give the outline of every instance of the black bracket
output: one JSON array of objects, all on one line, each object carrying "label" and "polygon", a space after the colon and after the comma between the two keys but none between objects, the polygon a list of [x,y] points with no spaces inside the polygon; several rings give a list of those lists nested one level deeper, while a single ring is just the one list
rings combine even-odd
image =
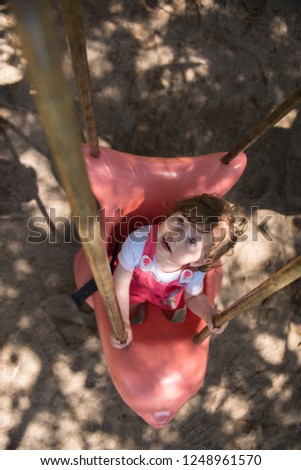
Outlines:
[{"label": "black bracket", "polygon": [[76,292],[71,295],[71,296],[77,305],[80,306],[85,302],[85,300],[97,291],[97,286],[94,279],[93,278],[89,281],[82,287]]}]

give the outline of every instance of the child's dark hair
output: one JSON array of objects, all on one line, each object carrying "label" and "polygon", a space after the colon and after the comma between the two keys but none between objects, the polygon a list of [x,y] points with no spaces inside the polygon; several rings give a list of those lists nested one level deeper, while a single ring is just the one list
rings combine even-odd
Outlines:
[{"label": "child's dark hair", "polygon": [[207,264],[193,269],[205,272],[219,265],[217,262],[223,255],[231,253],[238,239],[245,231],[247,224],[246,218],[242,217],[238,217],[234,215],[234,207],[227,201],[223,198],[215,194],[204,194],[187,198],[175,203],[168,215],[169,217],[178,212],[180,213],[194,226],[198,233],[212,233],[211,242],[203,257],[211,259]]}]

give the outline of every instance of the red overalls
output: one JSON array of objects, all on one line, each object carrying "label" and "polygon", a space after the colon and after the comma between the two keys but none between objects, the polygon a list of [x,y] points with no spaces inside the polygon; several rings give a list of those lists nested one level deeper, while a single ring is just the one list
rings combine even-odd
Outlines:
[{"label": "red overalls", "polygon": [[157,280],[152,272],[152,266],[154,258],[157,239],[158,225],[151,226],[146,242],[139,266],[135,268],[130,286],[130,304],[142,303],[146,301],[158,306],[165,310],[172,310],[184,307],[184,300],[183,295],[185,286],[191,281],[193,275],[193,271],[184,267],[181,271],[177,279],[166,284]]}]

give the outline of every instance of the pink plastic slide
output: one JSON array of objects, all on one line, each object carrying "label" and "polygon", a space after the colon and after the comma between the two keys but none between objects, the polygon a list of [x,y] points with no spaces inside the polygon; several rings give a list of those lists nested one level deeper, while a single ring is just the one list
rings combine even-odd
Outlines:
[{"label": "pink plastic slide", "polygon": [[[201,387],[205,378],[209,346],[209,338],[200,345],[195,345],[192,339],[206,324],[188,310],[185,320],[180,323],[169,322],[159,308],[148,303],[144,322],[138,325],[133,325],[133,342],[127,350],[117,350],[111,346],[110,337],[112,329],[98,291],[87,300],[95,312],[101,341],[108,368],[115,386],[125,403],[154,428],[162,428],[172,419],[177,412]],[[223,195],[230,190],[240,177],[246,165],[246,155],[242,153],[226,166],[220,160],[225,153],[219,153],[194,157],[161,158],[153,157],[142,157],[102,148],[100,157],[96,158],[91,157],[88,145],[83,145],[83,152],[92,190],[102,209],[101,214],[109,255],[112,253],[115,244],[122,241],[126,235],[139,226],[157,223],[175,201],[190,196],[205,193]],[[74,263],[75,279],[78,289],[93,277],[82,248],[76,255]],[[221,284],[221,270],[213,270],[205,275],[205,292],[212,304]]]}]

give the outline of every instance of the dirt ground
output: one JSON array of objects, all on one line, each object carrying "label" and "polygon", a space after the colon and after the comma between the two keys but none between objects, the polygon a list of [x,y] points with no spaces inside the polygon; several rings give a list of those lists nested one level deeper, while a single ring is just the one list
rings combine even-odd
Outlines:
[{"label": "dirt ground", "polygon": [[[167,427],[161,430],[154,430],[124,404],[113,386],[105,364],[93,313],[76,309],[69,295],[75,290],[72,265],[79,242],[63,243],[64,225],[57,217],[70,217],[70,209],[52,161],[33,100],[34,92],[26,79],[26,67],[13,32],[13,21],[8,3],[1,2],[0,20],[3,31],[1,38],[1,175],[0,179],[1,249],[1,329],[0,386],[1,392],[0,449],[301,449],[301,336],[300,281],[296,282],[232,322],[225,332],[212,340],[205,384],[196,396],[185,405]],[[264,117],[299,85],[301,80],[301,3],[297,0],[169,0],[109,0],[105,2],[86,0],[85,5],[87,43],[98,135],[104,145],[134,154],[164,156],[195,155],[228,150],[237,143]],[[248,150],[248,167],[228,197],[249,220],[248,239],[237,246],[235,254],[225,260],[222,290],[217,300],[217,307],[223,309],[261,282],[301,252],[301,132],[300,105]],[[57,231],[50,236],[49,225],[40,223],[49,235],[48,243],[27,243],[30,217],[50,214]],[[61,40],[64,66],[70,86],[74,89],[69,56],[64,38],[59,9],[55,3],[56,23]]]}]

